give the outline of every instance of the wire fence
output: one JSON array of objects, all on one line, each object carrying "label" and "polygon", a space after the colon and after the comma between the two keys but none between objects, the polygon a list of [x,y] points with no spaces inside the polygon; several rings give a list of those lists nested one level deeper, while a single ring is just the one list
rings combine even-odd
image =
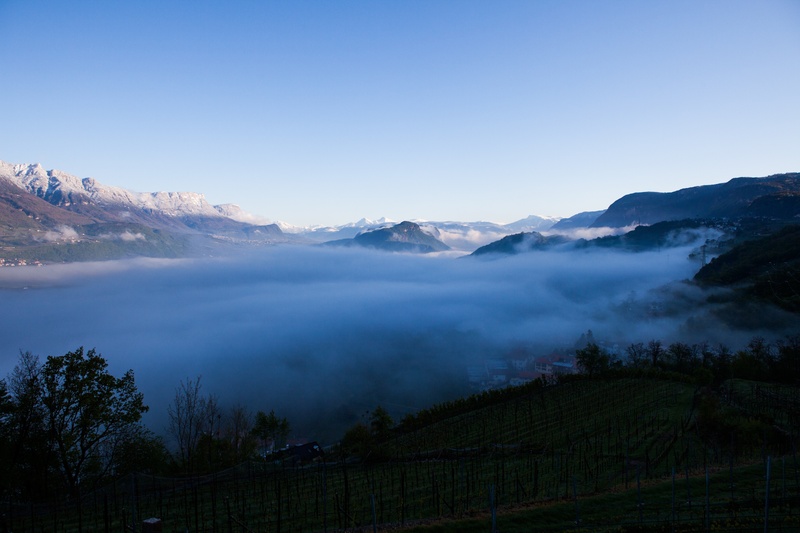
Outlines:
[{"label": "wire fence", "polygon": [[796,390],[776,387],[728,391],[727,403],[754,414],[769,412],[774,423],[794,430],[777,440],[745,441],[736,445],[707,445],[697,432],[693,386],[653,380],[597,380],[573,383],[453,417],[400,436],[387,443],[380,462],[321,462],[299,465],[276,461],[247,462],[215,474],[174,477],[134,474],[85,492],[80,499],[33,504],[11,499],[0,503],[1,532],[190,532],[213,531],[277,533],[303,531],[332,532],[385,529],[439,518],[462,519],[484,515],[493,529],[513,529],[506,520],[526,522],[519,530],[540,530],[613,531],[661,530],[668,531],[800,531],[800,470],[798,466],[795,415]]},{"label": "wire fence", "polygon": [[[240,532],[341,531],[402,526],[434,518],[464,518],[487,512],[501,523],[505,512],[540,505],[539,511],[528,511],[533,529],[547,530],[547,524],[535,524],[537,513],[555,513],[560,530],[566,522],[576,531],[595,531],[607,528],[689,531],[735,530],[762,531],[800,530],[800,488],[796,456],[784,456],[756,465],[709,465],[705,471],[696,468],[645,478],[642,466],[629,470],[626,491],[625,466],[620,462],[617,484],[601,498],[593,498],[595,480],[567,472],[567,461],[527,457],[523,454],[479,457],[455,457],[373,465],[331,464],[291,467],[249,462],[213,475],[169,478],[139,474],[128,476],[83,496],[79,503],[24,504],[12,501],[5,502],[3,513],[7,532],[85,532],[156,531],[145,520],[157,517],[159,531],[179,532],[222,531]],[[553,475],[556,467],[563,469],[561,475]]]}]

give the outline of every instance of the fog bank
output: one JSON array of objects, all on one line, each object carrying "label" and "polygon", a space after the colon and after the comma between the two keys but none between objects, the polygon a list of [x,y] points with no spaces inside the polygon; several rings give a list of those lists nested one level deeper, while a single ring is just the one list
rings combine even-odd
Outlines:
[{"label": "fog bank", "polygon": [[[573,344],[580,334],[591,328],[596,337],[620,342],[697,337],[713,342],[732,334],[699,307],[701,296],[695,288],[678,283],[693,276],[699,265],[688,260],[689,249],[634,254],[595,250],[532,253],[486,260],[423,257],[349,249],[284,246],[217,260],[140,260],[0,270],[2,336],[0,340],[0,377],[9,374],[21,349],[44,356],[61,354],[79,347],[94,348],[106,358],[116,376],[131,367],[151,409],[145,421],[159,434],[166,426],[166,409],[180,380],[201,375],[204,391],[217,395],[222,405],[237,403],[287,416],[298,434],[314,438],[329,438],[381,403],[395,416],[467,393],[465,365],[502,354],[519,345],[542,349]],[[670,291],[653,290],[673,283]]]}]

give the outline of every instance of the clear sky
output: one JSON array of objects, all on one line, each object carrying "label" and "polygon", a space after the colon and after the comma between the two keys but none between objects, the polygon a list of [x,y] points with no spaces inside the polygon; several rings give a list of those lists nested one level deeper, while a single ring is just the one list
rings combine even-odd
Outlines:
[{"label": "clear sky", "polygon": [[203,1],[0,0],[0,160],[16,163],[37,163],[137,191],[197,191],[213,203],[236,203],[254,214],[295,224],[342,224],[362,217],[375,218],[512,222],[531,214],[563,216],[604,208],[623,194],[644,190],[663,191],[745,177],[800,170],[800,2],[796,0],[652,1],[441,0]]}]

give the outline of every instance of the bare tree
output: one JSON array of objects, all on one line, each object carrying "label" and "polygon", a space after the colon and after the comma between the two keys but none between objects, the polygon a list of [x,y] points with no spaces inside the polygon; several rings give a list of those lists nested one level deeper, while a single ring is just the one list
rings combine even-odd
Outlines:
[{"label": "bare tree", "polygon": [[246,458],[253,450],[252,442],[253,438],[251,434],[253,427],[253,417],[250,411],[246,407],[241,404],[235,404],[229,411],[226,430],[226,436],[230,442],[233,458],[237,462]]},{"label": "bare tree", "polygon": [[648,353],[643,343],[635,343],[628,346],[626,350],[628,357],[628,366],[635,368],[644,368],[648,363]]},{"label": "bare tree", "polygon": [[651,340],[647,346],[647,352],[651,360],[651,367],[656,368],[662,363],[662,359],[664,355],[664,350],[661,341],[657,340]]},{"label": "bare tree", "polygon": [[181,462],[191,471],[194,465],[194,455],[201,437],[206,429],[210,428],[209,419],[209,408],[216,408],[216,402],[210,397],[205,399],[201,395],[201,375],[193,381],[188,378],[180,383],[176,390],[174,400],[168,408],[168,415],[169,419],[168,432],[176,441]]}]

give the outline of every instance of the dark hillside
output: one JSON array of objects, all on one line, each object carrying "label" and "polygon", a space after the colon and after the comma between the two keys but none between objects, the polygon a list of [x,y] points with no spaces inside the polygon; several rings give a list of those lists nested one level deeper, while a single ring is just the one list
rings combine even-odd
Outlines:
[{"label": "dark hillside", "polygon": [[476,256],[491,254],[514,254],[538,250],[548,249],[556,245],[568,242],[566,238],[558,235],[550,236],[545,236],[537,232],[530,232],[511,235],[476,249],[471,255]]},{"label": "dark hillside", "polygon": [[[800,193],[800,173],[789,173],[760,178],[735,178],[726,183],[688,188],[669,193],[643,192],[626,195],[613,203],[591,226],[596,227],[623,227],[635,224],[652,224],[663,221],[693,218],[735,218],[748,215],[751,204],[759,198],[766,196]],[[775,217],[782,213],[776,212],[769,215]],[[798,214],[793,212],[792,217]]]},{"label": "dark hillside", "polygon": [[737,287],[745,293],[773,303],[789,311],[800,312],[800,225],[791,225],[768,236],[742,243],[711,261],[696,274],[695,280],[703,285]]},{"label": "dark hillside", "polygon": [[550,230],[554,231],[559,230],[568,230],[580,228],[589,228],[605,211],[601,210],[599,211],[585,212],[579,213],[568,218],[562,219],[552,226]]},{"label": "dark hillside", "polygon": [[602,237],[588,241],[582,241],[582,245],[624,249],[632,251],[643,251],[676,246],[684,246],[698,243],[702,244],[704,232],[709,229],[730,229],[720,221],[696,219],[659,222],[652,225],[641,225],[622,235]]},{"label": "dark hillside", "polygon": [[785,193],[774,194],[757,198],[747,207],[745,215],[749,217],[755,217],[776,218],[782,220],[793,220],[800,223],[800,193],[796,192],[783,192]]}]

